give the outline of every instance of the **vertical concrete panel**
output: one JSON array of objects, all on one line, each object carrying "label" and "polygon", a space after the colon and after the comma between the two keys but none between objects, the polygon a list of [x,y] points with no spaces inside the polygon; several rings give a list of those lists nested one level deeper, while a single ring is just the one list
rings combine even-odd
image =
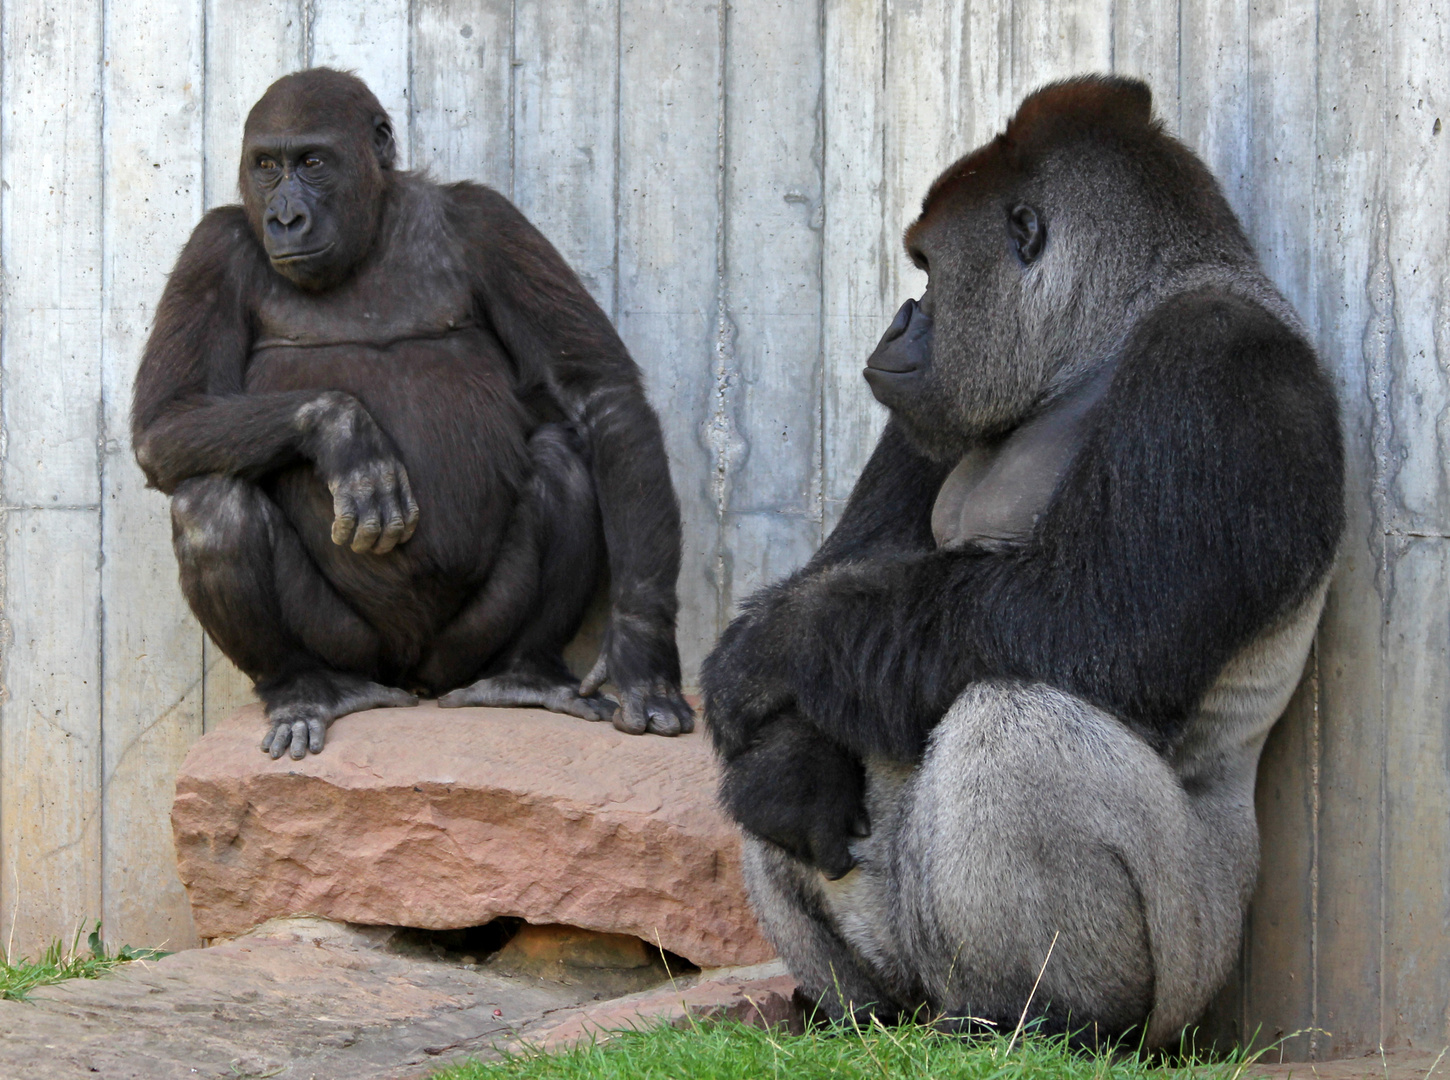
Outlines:
[{"label": "vertical concrete panel", "polygon": [[509,195],[512,187],[512,94],[513,0],[414,0],[412,55],[413,115],[412,132],[414,168],[425,169],[439,181],[473,180],[485,183]]},{"label": "vertical concrete panel", "polygon": [[823,531],[832,530],[885,422],[886,412],[873,398],[861,374],[864,364],[888,322],[895,303],[891,267],[902,260],[898,231],[887,214],[884,145],[891,121],[886,83],[886,6],[831,1],[825,10],[824,121],[824,214],[822,223],[823,489]]},{"label": "vertical concrete panel", "polygon": [[716,401],[716,367],[719,330],[721,215],[719,181],[721,93],[721,12],[713,5],[679,5],[666,0],[624,0],[621,7],[620,96],[618,319],[620,333],[645,375],[646,391],[661,417],[674,483],[681,502],[684,543],[680,583],[679,640],[686,684],[696,683],[699,663],[722,628],[718,567],[719,520],[709,426]]},{"label": "vertical concrete panel", "polygon": [[1389,362],[1393,375],[1387,466],[1389,528],[1400,531],[1446,533],[1450,528],[1450,340],[1450,135],[1443,130],[1450,121],[1450,24],[1450,6],[1442,0],[1427,0],[1398,9],[1383,38],[1387,67],[1385,158],[1388,240],[1395,329]]},{"label": "vertical concrete panel", "polygon": [[98,497],[95,402],[99,399],[102,148],[100,70],[101,9],[99,5],[55,6],[43,3],[15,3],[4,6],[3,147],[0,253],[5,269],[4,321],[3,484],[8,505],[95,505]]},{"label": "vertical concrete panel", "polygon": [[114,8],[107,19],[104,85],[107,125],[105,144],[103,406],[101,541],[105,554],[101,582],[103,666],[104,918],[108,940],[187,947],[196,943],[188,904],[174,868],[169,809],[177,766],[202,728],[202,641],[178,586],[171,550],[168,499],[146,487],[131,451],[129,417],[134,376],[167,271],[203,210],[203,120],[204,10],[200,0],[181,6],[141,0]]},{"label": "vertical concrete panel", "polygon": [[1208,162],[1235,211],[1242,215],[1248,204],[1250,122],[1248,12],[1247,4],[1227,4],[1217,0],[1180,0],[1179,113],[1176,124],[1165,114],[1171,128]]},{"label": "vertical concrete panel", "polygon": [[1390,548],[1385,677],[1386,723],[1384,885],[1384,930],[1382,1035],[1385,1045],[1436,1053],[1450,1042],[1450,883],[1445,863],[1450,847],[1450,544],[1445,536],[1396,538]]},{"label": "vertical concrete panel", "polygon": [[101,915],[101,804],[98,456],[101,334],[102,184],[101,76],[103,11],[100,5],[59,6],[21,2],[3,6],[4,64],[0,79],[0,262],[3,266],[3,433],[4,574],[3,695],[0,699],[0,941],[20,955],[32,954]]},{"label": "vertical concrete panel", "polygon": [[515,6],[514,203],[554,243],[611,319],[616,316],[616,259],[619,44],[619,0],[520,0]]},{"label": "vertical concrete panel", "polygon": [[1017,99],[1046,83],[1074,75],[1110,70],[1112,64],[1113,24],[1111,0],[1012,0],[1012,19],[1011,86]]},{"label": "vertical concrete panel", "polygon": [[95,506],[66,509],[11,509],[4,511],[4,561],[6,596],[3,672],[6,694],[0,714],[0,940],[13,957],[36,956],[58,937],[69,941],[78,928],[89,930],[102,911],[102,818],[99,621],[99,515]]},{"label": "vertical concrete panel", "polygon": [[725,74],[725,291],[728,322],[718,423],[729,429],[729,452],[717,463],[725,508],[723,542],[726,603],[732,603],[803,564],[821,540],[821,231],[824,219],[822,172],[823,39],[820,7],[770,0],[742,0],[727,8]]}]

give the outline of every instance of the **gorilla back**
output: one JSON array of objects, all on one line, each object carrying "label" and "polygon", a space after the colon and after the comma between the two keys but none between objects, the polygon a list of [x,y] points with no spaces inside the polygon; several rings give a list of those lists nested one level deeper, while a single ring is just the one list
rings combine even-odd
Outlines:
[{"label": "gorilla back", "polygon": [[931,188],[905,245],[930,282],[920,301],[907,301],[868,362],[867,379],[892,416],[837,528],[805,569],[751,599],[707,662],[703,682],[711,734],[725,762],[724,801],[746,832],[747,881],[762,922],[799,979],[829,1012],[928,1010],[971,1023],[1015,1024],[1025,1009],[1086,1041],[1137,1031],[1157,1046],[1197,1016],[1229,972],[1258,864],[1253,790],[1259,751],[1294,690],[1313,637],[1342,529],[1342,451],[1335,397],[1296,316],[1265,276],[1211,174],[1152,118],[1148,88],[1131,79],[1087,78],[1050,86],[1028,97],[1002,135],[949,168]]},{"label": "gorilla back", "polygon": [[[674,635],[680,523],[657,417],[644,398],[639,372],[602,312],[548,242],[500,194],[473,184],[442,185],[395,169],[391,122],[365,84],[349,74],[318,68],[282,78],[248,115],[240,171],[243,206],[214,209],[197,227],[168,282],[136,381],[132,443],[150,483],[173,496],[173,533],[183,589],[205,629],[255,683],[269,715],[262,747],[274,756],[321,751],[329,722],[356,709],[414,704],[413,689],[444,694],[443,705],[542,706],[640,733],[689,731],[694,717],[682,697]],[[577,629],[607,563],[611,605],[601,658],[584,686],[565,669],[560,650]],[[619,706],[596,692],[608,678],[620,693]]]}]

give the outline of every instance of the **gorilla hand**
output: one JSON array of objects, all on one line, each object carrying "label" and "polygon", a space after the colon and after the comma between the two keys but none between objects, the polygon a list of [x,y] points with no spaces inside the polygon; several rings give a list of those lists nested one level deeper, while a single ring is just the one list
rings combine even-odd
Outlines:
[{"label": "gorilla hand", "polygon": [[311,459],[333,496],[334,521],[331,540],[340,546],[347,545],[357,552],[387,553],[414,535],[420,512],[411,490],[407,472],[392,442],[355,398],[342,392],[328,392],[307,405],[298,416],[305,429],[303,452]]},{"label": "gorilla hand", "polygon": [[620,706],[613,713],[613,724],[618,730],[631,734],[650,733],[667,736],[691,733],[695,726],[694,711],[681,694],[678,656],[676,652],[672,624],[665,627],[662,634],[657,621],[625,614],[615,609],[610,615],[597,661],[578,689],[580,696],[588,698],[596,694],[607,679],[615,685]]},{"label": "gorilla hand", "polygon": [[864,803],[864,769],[859,759],[804,720],[789,713],[771,723],[752,746],[726,763],[721,795],[729,813],[749,832],[778,846],[796,858],[820,869],[832,881],[845,875],[857,863],[849,847],[851,839],[870,835],[869,821]]}]

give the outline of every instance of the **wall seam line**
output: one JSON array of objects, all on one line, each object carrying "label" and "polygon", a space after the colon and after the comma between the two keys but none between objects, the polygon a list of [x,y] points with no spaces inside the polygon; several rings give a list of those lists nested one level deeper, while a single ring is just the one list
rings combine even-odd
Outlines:
[{"label": "wall seam line", "polygon": [[97,716],[96,780],[97,786],[96,820],[99,855],[99,917],[104,920],[107,909],[109,846],[106,842],[106,783],[105,697],[106,671],[105,628],[105,464],[107,395],[105,363],[111,348],[108,342],[107,325],[110,268],[108,263],[107,188],[107,161],[109,146],[107,118],[108,92],[106,73],[109,28],[110,0],[102,0],[100,7],[100,37],[98,54],[98,76],[100,99],[98,118],[99,168],[99,210],[101,217],[99,236],[99,275],[100,359],[96,413],[96,471],[98,504],[95,530],[97,539],[96,572],[97,684],[95,688]]}]

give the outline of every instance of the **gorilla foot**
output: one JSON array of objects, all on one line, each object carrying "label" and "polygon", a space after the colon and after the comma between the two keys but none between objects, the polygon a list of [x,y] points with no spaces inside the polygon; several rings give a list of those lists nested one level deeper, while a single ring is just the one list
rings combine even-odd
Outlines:
[{"label": "gorilla foot", "polygon": [[300,760],[309,752],[318,753],[324,748],[326,728],[337,718],[366,709],[416,706],[419,698],[403,690],[375,683],[358,676],[326,671],[311,671],[268,685],[259,684],[258,692],[265,706],[269,726],[260,748],[275,760],[288,750],[293,760]]},{"label": "gorilla foot", "polygon": [[561,677],[529,673],[511,672],[480,679],[469,686],[454,690],[437,699],[440,706],[446,708],[474,706],[516,708],[540,708],[592,721],[608,721],[615,713],[616,703],[601,694],[582,695],[577,682]]},{"label": "gorilla foot", "polygon": [[[621,686],[616,678],[621,707],[613,716],[614,727],[623,732],[636,735],[647,733],[668,736],[691,733],[695,726],[694,712],[678,688],[663,681],[641,684],[626,683]],[[601,653],[593,668],[582,682],[581,694],[593,694],[610,676],[607,647]]]}]

